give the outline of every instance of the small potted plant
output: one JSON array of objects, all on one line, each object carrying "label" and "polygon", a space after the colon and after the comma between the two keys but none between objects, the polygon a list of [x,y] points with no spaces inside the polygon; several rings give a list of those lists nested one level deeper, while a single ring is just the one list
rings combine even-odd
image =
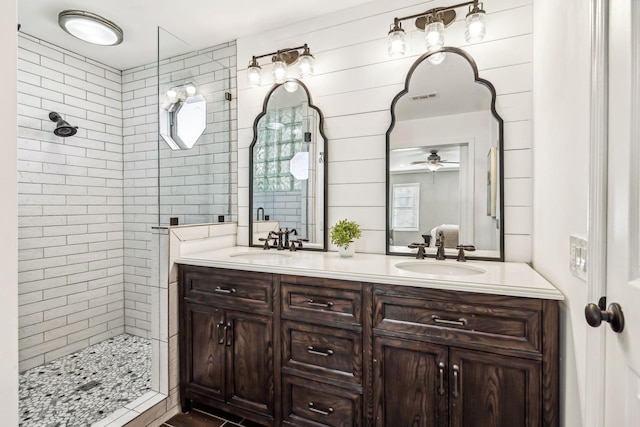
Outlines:
[{"label": "small potted plant", "polygon": [[354,221],[350,221],[343,219],[334,225],[331,230],[331,243],[337,245],[338,249],[339,255],[343,257],[349,257],[353,256],[354,250],[354,240],[360,238],[362,234],[358,224]]}]

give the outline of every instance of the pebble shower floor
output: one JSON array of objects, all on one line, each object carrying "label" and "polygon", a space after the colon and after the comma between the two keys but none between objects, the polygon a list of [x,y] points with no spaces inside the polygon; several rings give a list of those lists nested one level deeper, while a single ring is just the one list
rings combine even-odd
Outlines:
[{"label": "pebble shower floor", "polygon": [[150,391],[151,381],[151,340],[125,334],[104,341],[80,351],[26,371],[20,375],[20,427],[57,427],[88,426]]}]

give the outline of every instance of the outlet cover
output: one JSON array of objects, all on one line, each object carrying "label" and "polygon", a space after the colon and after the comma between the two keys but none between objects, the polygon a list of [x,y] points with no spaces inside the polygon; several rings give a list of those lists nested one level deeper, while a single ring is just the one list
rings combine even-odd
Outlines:
[{"label": "outlet cover", "polygon": [[570,236],[570,260],[569,265],[571,273],[585,281],[587,280],[587,240],[575,236]]}]

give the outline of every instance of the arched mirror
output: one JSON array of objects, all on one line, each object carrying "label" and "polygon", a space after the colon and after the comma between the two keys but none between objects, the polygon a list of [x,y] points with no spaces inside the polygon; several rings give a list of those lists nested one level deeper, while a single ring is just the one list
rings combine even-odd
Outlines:
[{"label": "arched mirror", "polygon": [[435,256],[437,240],[443,239],[446,257],[456,257],[458,245],[473,245],[476,251],[467,254],[469,258],[504,261],[503,204],[503,122],[495,109],[496,93],[491,83],[478,77],[478,71],[473,59],[460,48],[446,47],[435,53],[428,53],[417,59],[408,73],[403,90],[394,98],[391,108],[392,121],[387,136],[387,254],[412,254],[417,250],[407,247],[416,242],[426,245],[426,256]]},{"label": "arched mirror", "polygon": [[327,213],[326,197],[327,193],[327,140],[323,130],[323,117],[320,110],[313,105],[308,89],[300,80],[291,79],[282,84],[275,85],[265,97],[263,109],[254,122],[254,137],[250,148],[249,237],[251,246],[277,245],[275,241],[265,239],[281,230],[288,233],[281,239],[286,249],[292,240],[299,240],[300,249],[327,250],[327,235],[325,224]]}]

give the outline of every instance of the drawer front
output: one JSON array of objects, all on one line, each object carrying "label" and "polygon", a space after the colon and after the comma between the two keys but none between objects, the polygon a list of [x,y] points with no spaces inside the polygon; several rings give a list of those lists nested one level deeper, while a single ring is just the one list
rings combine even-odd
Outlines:
[{"label": "drawer front", "polygon": [[358,427],[362,425],[362,398],[358,393],[320,383],[289,376],[285,376],[283,383],[284,394],[283,405],[283,420],[285,425],[296,426],[311,426],[315,427],[322,426],[343,427],[354,426]]},{"label": "drawer front", "polygon": [[467,345],[473,347],[490,346],[508,350],[522,351],[530,353],[541,353],[541,327],[540,312],[531,309],[501,307],[431,299],[407,298],[379,294],[374,296],[374,328],[401,333],[413,339],[421,339],[425,336],[442,340],[443,343],[454,345]]},{"label": "drawer front", "polygon": [[[311,286],[289,283],[284,276],[281,280],[282,288],[282,313],[283,317],[311,322],[328,323],[336,321],[353,325],[361,325],[362,317],[362,297],[361,288],[359,284],[353,289]],[[329,286],[333,283],[344,283],[346,282],[326,280],[322,283]]]},{"label": "drawer front", "polygon": [[273,278],[272,274],[214,268],[187,266],[183,266],[183,288],[184,296],[194,302],[207,303],[213,303],[234,308],[260,308],[272,310],[273,306]]},{"label": "drawer front", "polygon": [[283,334],[282,339],[283,351],[282,355],[284,370],[292,373],[318,375],[324,379],[334,379],[356,384],[360,384],[362,380],[362,337],[360,333],[348,330],[294,322],[282,321],[282,328]]}]

